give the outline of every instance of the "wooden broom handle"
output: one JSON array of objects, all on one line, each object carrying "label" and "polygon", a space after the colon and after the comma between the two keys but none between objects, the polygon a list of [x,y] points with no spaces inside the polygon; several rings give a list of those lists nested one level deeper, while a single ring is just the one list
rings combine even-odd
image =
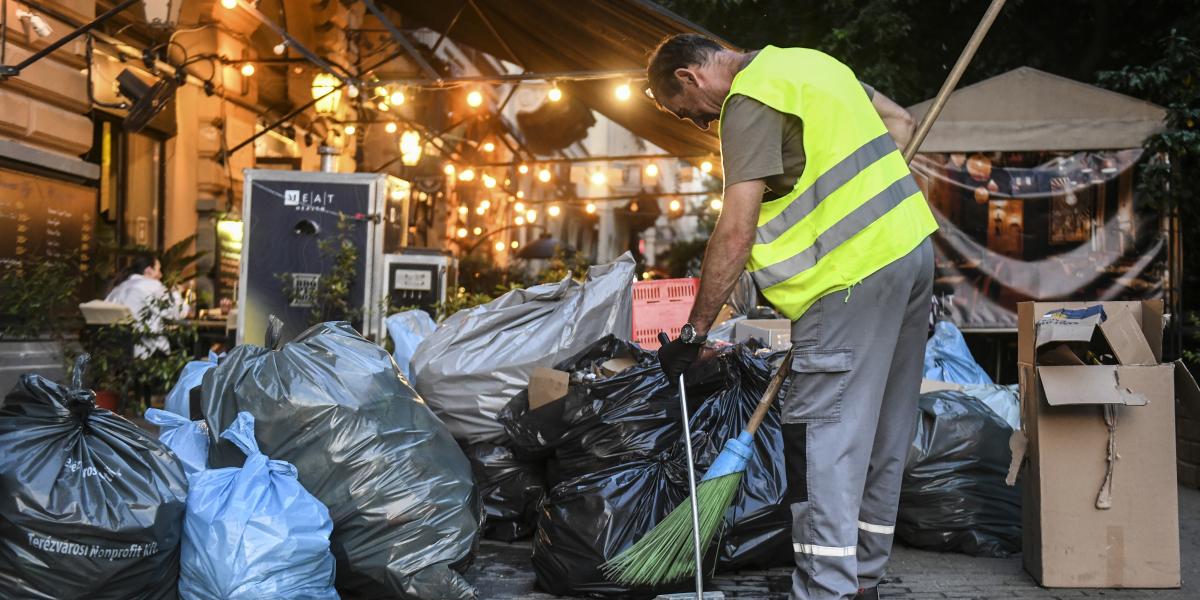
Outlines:
[{"label": "wooden broom handle", "polygon": [[765,418],[767,413],[779,394],[780,389],[790,370],[794,352],[794,346],[787,352],[779,368],[774,375],[747,424],[746,431],[754,435],[757,429]]}]

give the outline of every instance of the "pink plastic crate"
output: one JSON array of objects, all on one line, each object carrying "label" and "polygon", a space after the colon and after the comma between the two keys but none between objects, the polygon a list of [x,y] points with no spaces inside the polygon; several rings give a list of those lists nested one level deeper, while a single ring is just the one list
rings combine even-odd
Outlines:
[{"label": "pink plastic crate", "polygon": [[645,350],[657,350],[660,346],[657,335],[664,330],[673,338],[678,336],[682,327],[686,323],[698,289],[699,282],[698,278],[683,278],[634,282],[633,286],[632,339]]}]

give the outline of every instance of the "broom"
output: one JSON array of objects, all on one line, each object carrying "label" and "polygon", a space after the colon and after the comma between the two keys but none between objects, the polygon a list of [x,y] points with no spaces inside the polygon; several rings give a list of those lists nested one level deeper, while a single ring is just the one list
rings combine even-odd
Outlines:
[{"label": "broom", "polygon": [[698,566],[693,554],[694,546],[690,541],[693,536],[693,504],[696,506],[700,544],[706,547],[715,534],[739,487],[753,449],[753,437],[777,396],[791,364],[793,350],[789,349],[779,369],[774,375],[745,428],[739,436],[728,441],[695,490],[693,503],[682,503],[640,540],[603,565],[601,569],[610,580],[631,586],[654,585],[676,580],[695,573]]}]

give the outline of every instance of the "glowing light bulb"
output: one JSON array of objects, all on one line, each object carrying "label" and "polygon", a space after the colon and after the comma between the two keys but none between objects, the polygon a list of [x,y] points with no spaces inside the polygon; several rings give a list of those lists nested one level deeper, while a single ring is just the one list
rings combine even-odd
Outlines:
[{"label": "glowing light bulb", "polygon": [[518,190],[516,194],[516,198],[524,198],[525,196],[524,192],[520,190]]},{"label": "glowing light bulb", "polygon": [[589,214],[593,214],[596,212],[597,208],[595,204],[591,202],[588,202],[584,210]]},{"label": "glowing light bulb", "polygon": [[706,160],[701,163],[700,168],[702,172],[706,173],[710,173],[713,169],[713,165],[710,161]]},{"label": "glowing light bulb", "polygon": [[481,216],[485,214],[486,213],[486,209],[481,206],[476,208],[475,212],[476,214]]},{"label": "glowing light bulb", "polygon": [[552,217],[556,217],[560,215],[561,211],[560,207],[557,205],[551,205],[547,210],[548,214]]},{"label": "glowing light bulb", "polygon": [[710,203],[711,208],[716,211],[720,211],[723,206],[722,200],[718,199],[713,199]]},{"label": "glowing light bulb", "polygon": [[599,186],[604,185],[608,182],[606,176],[603,171],[596,171],[591,174],[590,178],[591,184]]},{"label": "glowing light bulb", "polygon": [[658,167],[655,163],[651,163],[646,165],[644,172],[647,177],[656,177],[660,171]]},{"label": "glowing light bulb", "polygon": [[455,175],[456,170],[455,166],[451,163],[447,163],[443,169],[443,171],[446,175],[451,176]]},{"label": "glowing light bulb", "polygon": [[614,92],[617,99],[621,101],[628,101],[631,97],[631,86],[627,83],[622,83],[615,88]]},{"label": "glowing light bulb", "polygon": [[485,187],[490,189],[495,187],[496,183],[496,179],[485,173],[482,177],[482,181]]},{"label": "glowing light bulb", "polygon": [[517,169],[520,174],[527,174],[529,171],[529,167],[525,164],[520,164]]},{"label": "glowing light bulb", "polygon": [[464,181],[471,181],[475,178],[475,174],[473,170],[468,168],[460,172],[458,175],[459,180]]},{"label": "glowing light bulb", "polygon": [[224,8],[232,10],[238,6],[238,0],[221,0],[221,4]]},{"label": "glowing light bulb", "polygon": [[390,109],[389,105],[385,102],[378,102],[377,105],[378,110],[383,111],[381,112],[386,112]]},{"label": "glowing light bulb", "polygon": [[[283,41],[273,47],[273,51],[275,55],[282,55],[286,52],[287,46],[287,42]],[[235,7],[237,2],[234,2]],[[225,8],[231,8],[230,6]]]},{"label": "glowing light bulb", "polygon": [[462,205],[457,208],[457,212],[458,212],[460,216],[466,216],[469,210],[467,206],[463,205]]},{"label": "glowing light bulb", "polygon": [[521,216],[517,216],[514,220],[515,225],[520,226],[526,225],[525,224],[525,219]]},{"label": "glowing light bulb", "polygon": [[473,234],[477,236],[481,234],[483,232],[482,228],[477,226],[472,230]]},{"label": "glowing light bulb", "polygon": [[481,93],[477,90],[472,90],[467,96],[466,100],[468,105],[472,107],[478,107],[482,105],[483,101],[483,97]]},{"label": "glowing light bulb", "polygon": [[404,104],[406,100],[405,94],[400,90],[393,92],[390,96],[390,101],[392,105],[397,106]]},{"label": "glowing light bulb", "polygon": [[388,122],[385,126],[385,131],[388,133],[394,133],[397,131],[397,127],[396,123],[392,122]]},{"label": "glowing light bulb", "polygon": [[681,205],[680,201],[676,200],[671,200],[669,204],[669,209],[673,212],[677,212],[681,209]]},{"label": "glowing light bulb", "polygon": [[480,206],[481,208],[486,209],[484,210],[488,209],[492,206],[491,205],[490,201],[485,199],[486,200],[481,201]]},{"label": "glowing light bulb", "polygon": [[255,66],[251,63],[244,63],[240,68],[240,73],[245,77],[249,77],[255,74]]},{"label": "glowing light bulb", "polygon": [[523,213],[526,209],[525,204],[519,201],[514,204],[513,208],[515,212],[519,213]]},{"label": "glowing light bulb", "polygon": [[356,127],[353,125],[347,125],[344,130],[345,134],[349,136],[355,135],[356,131]]},{"label": "glowing light bulb", "polygon": [[386,97],[388,95],[388,91],[386,87],[382,86],[377,86],[374,91],[376,96],[382,97]]},{"label": "glowing light bulb", "polygon": [[503,241],[499,241],[494,244],[495,251],[497,252],[501,252],[505,249],[505,245]]},{"label": "glowing light bulb", "polygon": [[557,102],[561,100],[563,96],[562,92],[555,83],[548,92],[547,95],[547,99],[552,102]]},{"label": "glowing light bulb", "polygon": [[517,249],[520,245],[518,241],[514,240],[515,241],[512,241],[510,245],[512,249]]},{"label": "glowing light bulb", "polygon": [[550,182],[552,176],[550,170],[543,168],[538,173],[538,178],[540,182],[546,183]]},{"label": "glowing light bulb", "polygon": [[465,238],[468,234],[468,232],[466,228],[459,228],[456,233],[457,233],[457,237],[461,238]]},{"label": "glowing light bulb", "polygon": [[482,151],[489,153],[493,152],[495,149],[495,144],[491,142],[487,142],[482,145]]},{"label": "glowing light bulb", "polygon": [[526,212],[525,216],[527,221],[531,223],[535,223],[538,217],[538,213],[531,209]]}]

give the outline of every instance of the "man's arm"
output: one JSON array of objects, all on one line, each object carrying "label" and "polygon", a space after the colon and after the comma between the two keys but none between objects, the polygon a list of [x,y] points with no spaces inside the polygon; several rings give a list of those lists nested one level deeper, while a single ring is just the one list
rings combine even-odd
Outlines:
[{"label": "man's arm", "polygon": [[732,184],[724,190],[723,209],[707,245],[701,271],[700,286],[689,319],[697,333],[706,335],[745,267],[754,241],[760,207],[764,190],[764,181],[757,179]]},{"label": "man's arm", "polygon": [[872,99],[872,104],[883,121],[889,133],[895,141],[899,149],[903,151],[910,141],[916,125],[912,115],[906,110],[881,93],[876,91]]}]

